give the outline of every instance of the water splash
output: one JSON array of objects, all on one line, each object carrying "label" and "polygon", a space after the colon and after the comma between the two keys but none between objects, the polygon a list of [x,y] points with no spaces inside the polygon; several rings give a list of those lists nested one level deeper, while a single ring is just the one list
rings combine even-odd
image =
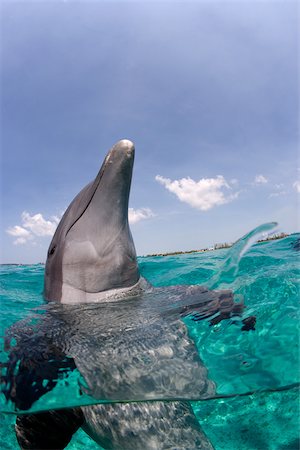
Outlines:
[{"label": "water splash", "polygon": [[277,222],[271,222],[260,225],[245,235],[236,242],[229,250],[227,256],[225,260],[221,265],[218,270],[210,279],[206,284],[208,288],[213,289],[217,288],[221,284],[231,284],[234,280],[236,276],[239,269],[239,264],[243,255],[249,250],[251,246],[255,244],[259,239],[267,234],[268,235],[275,230],[278,225]]}]

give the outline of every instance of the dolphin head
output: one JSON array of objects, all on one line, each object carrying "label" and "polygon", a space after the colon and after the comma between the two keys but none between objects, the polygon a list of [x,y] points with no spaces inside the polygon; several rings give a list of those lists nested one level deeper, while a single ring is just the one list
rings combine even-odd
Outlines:
[{"label": "dolphin head", "polygon": [[45,271],[44,298],[49,301],[58,301],[63,303],[86,302],[91,298],[95,299],[100,292],[121,288],[127,288],[136,284],[139,279],[139,272],[136,257],[136,253],[128,222],[128,205],[134,158],[134,144],[128,140],[121,140],[114,145],[108,153],[95,180],[86,186],[75,198],[67,209],[58,226],[49,248]]}]

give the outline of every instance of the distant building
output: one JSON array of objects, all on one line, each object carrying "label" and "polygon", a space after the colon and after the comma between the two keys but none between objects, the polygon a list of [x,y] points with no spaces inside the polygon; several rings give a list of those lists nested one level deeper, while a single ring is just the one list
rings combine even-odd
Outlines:
[{"label": "distant building", "polygon": [[218,243],[214,245],[214,250],[220,249],[232,247],[231,246],[234,244],[230,243]]}]

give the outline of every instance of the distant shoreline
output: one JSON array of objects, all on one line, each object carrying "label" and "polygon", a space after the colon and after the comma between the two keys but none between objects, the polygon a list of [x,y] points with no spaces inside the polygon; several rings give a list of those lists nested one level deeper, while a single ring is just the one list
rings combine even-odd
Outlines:
[{"label": "distant shoreline", "polygon": [[[232,247],[235,243],[223,243],[221,244],[215,244],[213,245],[215,246],[202,249],[185,251],[179,251],[163,253],[149,254],[146,255],[142,257],[170,256],[172,256],[184,254],[201,253],[223,249]],[[282,233],[270,236],[264,239],[261,239],[256,242],[259,243],[271,241],[281,239],[290,236],[291,234],[286,233]]]}]

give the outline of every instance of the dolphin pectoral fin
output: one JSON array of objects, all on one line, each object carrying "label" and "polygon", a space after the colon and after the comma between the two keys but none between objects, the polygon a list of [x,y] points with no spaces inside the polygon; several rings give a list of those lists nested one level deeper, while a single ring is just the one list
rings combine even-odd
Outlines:
[{"label": "dolphin pectoral fin", "polygon": [[49,340],[44,337],[40,337],[33,334],[32,336],[25,336],[18,339],[16,346],[6,348],[10,351],[8,361],[2,365],[2,369],[5,369],[5,373],[1,378],[2,384],[1,389],[7,401],[11,401],[18,410],[29,410],[38,399],[55,387],[60,377],[76,368],[75,364],[73,359],[67,356]]},{"label": "dolphin pectoral fin", "polygon": [[[245,308],[243,300],[236,302],[232,290],[221,290],[203,291],[202,289],[199,293],[199,303],[194,303],[189,306],[185,306],[184,310],[180,313],[182,317],[191,316],[192,320],[196,322],[211,318],[209,322],[211,326],[215,325],[224,320],[232,318],[232,317],[241,316]],[[244,326],[243,330],[248,330],[247,326]]]},{"label": "dolphin pectoral fin", "polygon": [[[199,295],[199,303],[197,302],[190,305],[186,305],[180,312],[181,317],[191,316],[191,319],[196,322],[210,318],[209,322],[210,326],[216,325],[224,320],[242,316],[245,308],[246,308],[243,299],[239,302],[234,301],[234,293],[230,290],[198,290],[200,291],[194,289],[195,293]],[[256,316],[250,316],[242,319],[242,326],[241,330],[244,331],[255,330]]]},{"label": "dolphin pectoral fin", "polygon": [[51,411],[41,413],[17,416],[16,424],[15,428],[17,440],[22,450],[46,450],[44,449],[59,450],[64,449],[70,441],[73,435],[84,422],[84,418],[80,408],[73,409],[67,409]]}]

